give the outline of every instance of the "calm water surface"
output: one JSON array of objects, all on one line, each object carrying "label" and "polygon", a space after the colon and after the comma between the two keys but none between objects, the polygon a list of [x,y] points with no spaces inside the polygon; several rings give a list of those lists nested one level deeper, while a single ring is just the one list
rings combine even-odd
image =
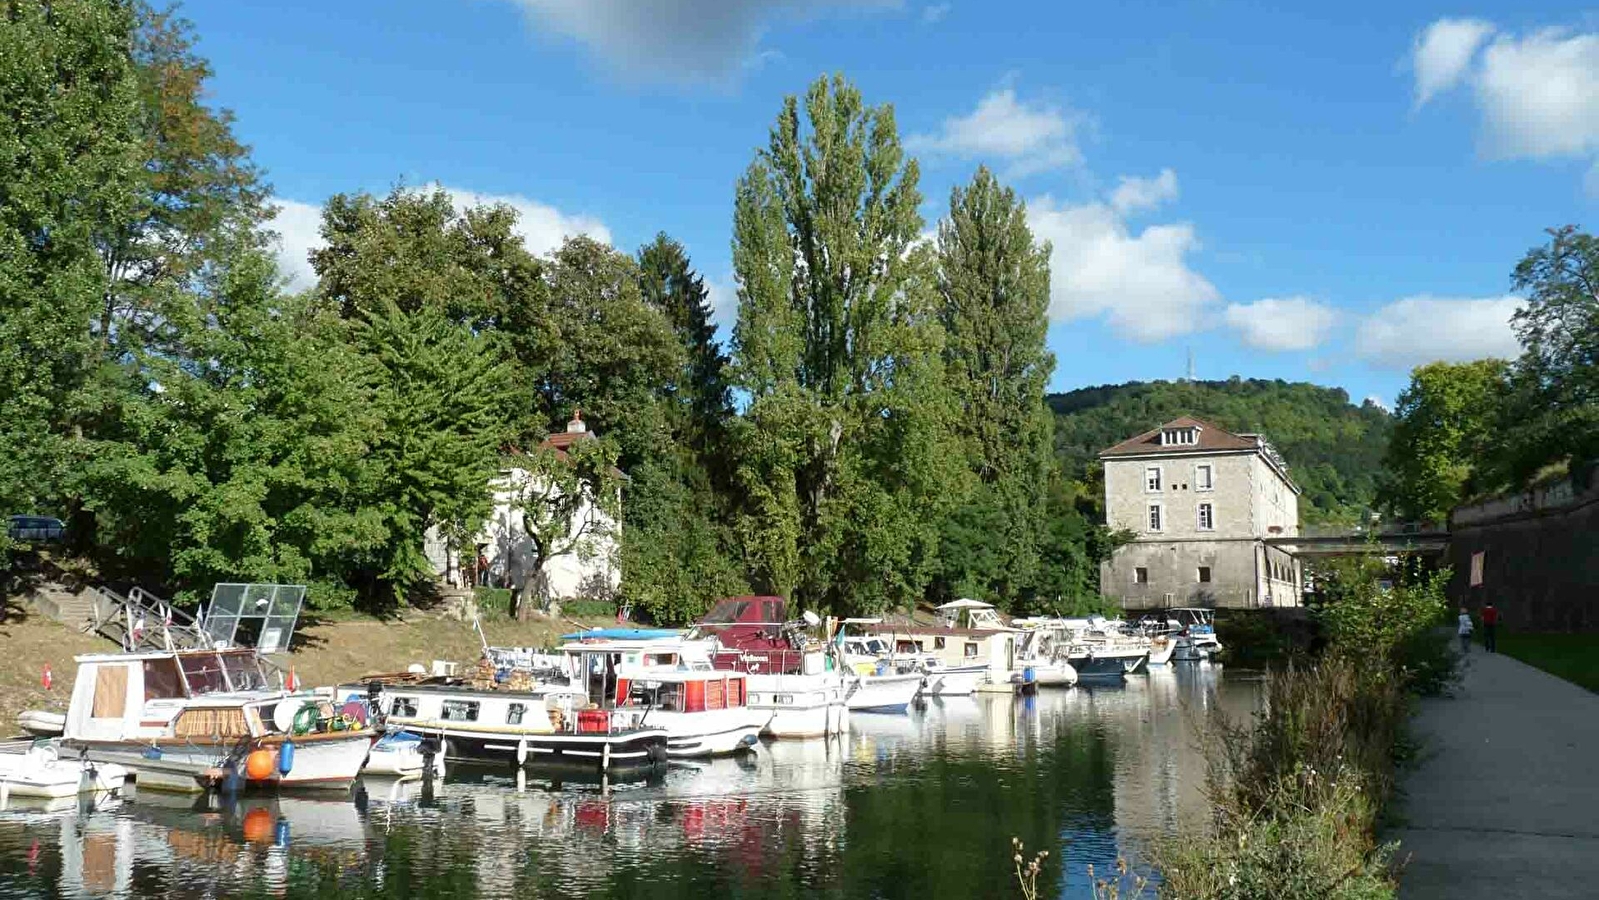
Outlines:
[{"label": "calm water surface", "polygon": [[1032,699],[992,696],[935,701],[907,716],[856,715],[846,739],[768,744],[754,757],[675,766],[652,781],[604,785],[458,768],[426,799],[416,786],[370,783],[353,796],[244,797],[226,809],[147,792],[90,809],[73,802],[64,809],[12,808],[0,811],[0,897],[635,897],[708,899],[714,897],[960,898],[1017,896],[1009,872],[1012,836],[1052,853],[1047,876],[1066,897],[1089,897],[1084,868],[1112,864],[1119,853],[1201,820],[1204,764],[1195,748],[1194,727],[1218,711],[1243,717],[1256,707],[1260,683],[1248,675],[1188,664],[1134,677],[1124,686],[1047,691]]}]

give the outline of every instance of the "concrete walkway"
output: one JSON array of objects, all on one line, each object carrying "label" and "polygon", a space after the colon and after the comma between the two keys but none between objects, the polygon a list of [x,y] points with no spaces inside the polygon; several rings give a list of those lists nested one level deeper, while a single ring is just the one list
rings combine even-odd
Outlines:
[{"label": "concrete walkway", "polygon": [[1401,897],[1410,900],[1534,897],[1544,900],[1599,897],[1599,696],[1506,656],[1488,654],[1476,645],[1467,659],[1463,683],[1454,697],[1424,700],[1414,724],[1422,745],[1420,762],[1404,780],[1398,810],[1405,827],[1388,836],[1401,842],[1398,857],[1409,861],[1401,880]]}]

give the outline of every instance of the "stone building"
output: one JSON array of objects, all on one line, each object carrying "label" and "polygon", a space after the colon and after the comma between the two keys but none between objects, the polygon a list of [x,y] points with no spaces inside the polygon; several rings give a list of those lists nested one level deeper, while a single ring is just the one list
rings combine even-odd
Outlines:
[{"label": "stone building", "polygon": [[1302,573],[1294,555],[1267,543],[1267,539],[1298,536],[1298,489],[1278,453],[1258,434],[1234,434],[1186,415],[1102,451],[1107,525],[1113,530],[1132,532],[1136,537],[1101,565],[1101,594],[1121,601],[1128,610],[1189,606],[1248,608],[1299,605]]}]

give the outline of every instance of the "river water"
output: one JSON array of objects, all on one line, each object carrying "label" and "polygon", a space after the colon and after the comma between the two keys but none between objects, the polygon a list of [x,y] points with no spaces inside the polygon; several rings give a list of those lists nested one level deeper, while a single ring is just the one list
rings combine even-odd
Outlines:
[{"label": "river water", "polygon": [[578,782],[459,768],[424,798],[418,786],[372,783],[350,796],[243,797],[225,809],[150,791],[89,808],[81,800],[62,809],[0,809],[0,897],[469,897],[710,898],[731,897],[941,898],[1020,897],[1010,872],[1013,836],[1052,853],[1041,882],[1046,896],[1089,897],[1086,866],[1107,870],[1121,851],[1134,858],[1151,839],[1204,823],[1203,765],[1195,729],[1218,712],[1246,718],[1257,705],[1261,684],[1250,675],[1189,663],[1133,677],[1123,686],[1048,690],[1029,698],[988,695],[931,702],[905,716],[856,715],[845,739],[767,744],[750,757],[674,766],[662,776],[635,783]]}]

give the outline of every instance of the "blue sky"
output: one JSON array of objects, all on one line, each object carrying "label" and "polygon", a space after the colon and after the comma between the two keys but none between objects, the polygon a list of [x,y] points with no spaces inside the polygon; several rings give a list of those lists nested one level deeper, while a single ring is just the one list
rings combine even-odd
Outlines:
[{"label": "blue sky", "polygon": [[902,0],[467,0],[456,2],[281,0],[273,4],[191,2],[186,8],[216,69],[212,101],[232,109],[278,195],[285,271],[303,282],[319,204],[333,193],[438,183],[467,199],[500,199],[519,207],[530,245],[546,251],[566,233],[589,232],[630,251],[663,229],[685,243],[726,315],[737,300],[729,247],[733,187],[782,103],[822,72],[845,72],[872,103],[893,103],[902,135],[922,162],[927,228],[946,210],[949,190],[985,161],[1026,197],[1035,234],[1054,243],[1050,342],[1058,361],[1052,389],[1183,376],[1190,349],[1198,376],[1306,379],[1391,403],[1415,363],[1511,354],[1509,270],[1549,225],[1593,224],[1599,209],[1599,15],[1575,5],[1533,2],[1454,6],[1353,2],[1290,12],[1259,3],[1088,4]]}]

